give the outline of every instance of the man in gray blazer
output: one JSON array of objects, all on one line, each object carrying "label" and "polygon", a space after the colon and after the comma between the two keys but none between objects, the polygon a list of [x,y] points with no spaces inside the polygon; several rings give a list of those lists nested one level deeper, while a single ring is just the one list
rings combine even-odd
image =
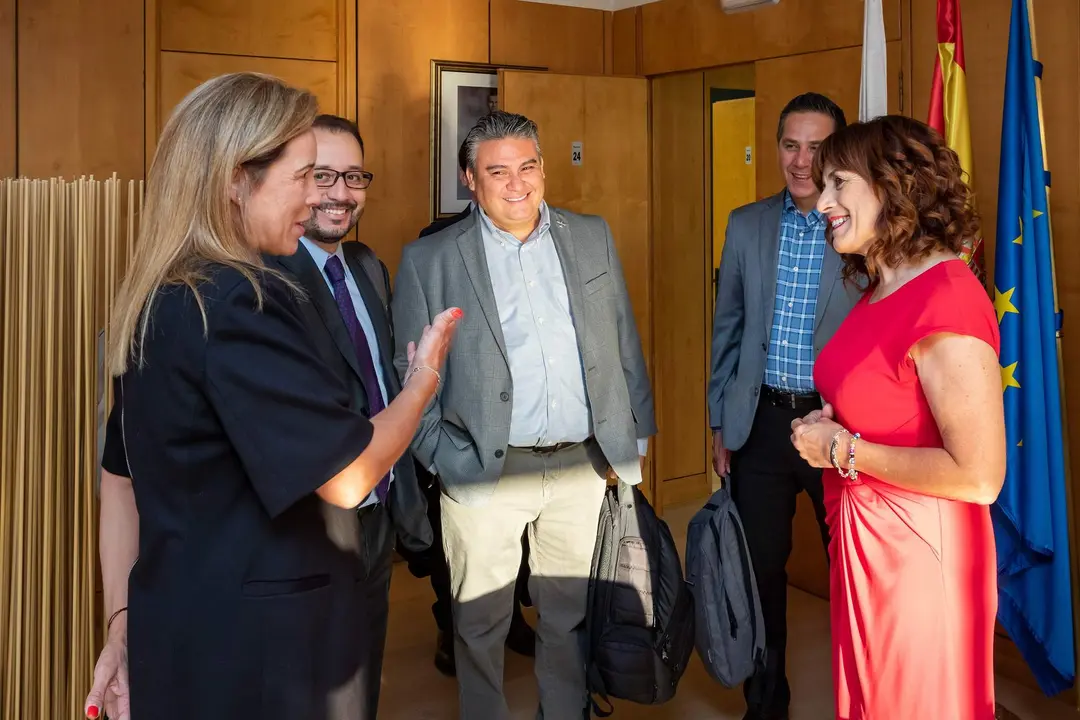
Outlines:
[{"label": "man in gray blazer", "polygon": [[[457,306],[465,311],[444,368],[440,392],[425,414],[412,446],[416,457],[440,476],[444,549],[450,566],[461,717],[478,720],[504,720],[510,717],[503,691],[503,642],[510,623],[524,531],[528,531],[531,564],[530,593],[539,613],[535,667],[539,689],[541,718],[581,718],[587,705],[582,627],[598,514],[608,476],[639,484],[648,440],[656,431],[649,379],[621,267],[606,221],[553,208],[544,203],[544,175],[536,125],[523,116],[497,111],[481,119],[468,135],[468,179],[478,207],[467,219],[405,247],[397,277],[392,310],[398,339],[415,336],[442,308]],[[406,347],[399,341],[395,360],[400,373],[406,369]]]},{"label": "man in gray blazer", "polygon": [[806,464],[790,444],[791,421],[822,406],[813,381],[814,359],[857,301],[858,291],[841,280],[841,258],[825,240],[826,221],[815,209],[819,192],[810,175],[813,155],[819,143],[846,123],[842,109],[823,95],[808,93],[792,99],[780,115],[777,134],[779,162],[787,184],[781,193],[734,210],[729,217],[721,259],[711,347],[712,365],[708,393],[714,468],[718,475],[730,477],[733,498],[742,519],[759,588],[768,654],[766,665],[743,686],[749,708],[743,720],[774,720],[787,718],[790,695],[785,666],[787,577],[785,567],[792,548],[792,523],[798,494],[805,490],[813,502],[827,553],[828,536],[823,503],[822,473]]}]

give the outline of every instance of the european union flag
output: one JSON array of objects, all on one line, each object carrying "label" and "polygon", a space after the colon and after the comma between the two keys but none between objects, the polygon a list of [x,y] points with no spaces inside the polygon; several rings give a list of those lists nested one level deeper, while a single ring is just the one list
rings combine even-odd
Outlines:
[{"label": "european union flag", "polygon": [[1056,299],[1048,199],[1050,180],[1043,148],[1039,83],[1043,68],[1035,58],[1030,0],[1013,0],[1003,115],[995,277],[995,303],[1001,331],[1001,366],[1008,448],[1006,481],[992,512],[998,553],[999,620],[1024,656],[1045,694],[1052,695],[1071,687],[1075,674],[1069,541],[1066,498],[1061,395],[1057,341],[1060,319]]}]

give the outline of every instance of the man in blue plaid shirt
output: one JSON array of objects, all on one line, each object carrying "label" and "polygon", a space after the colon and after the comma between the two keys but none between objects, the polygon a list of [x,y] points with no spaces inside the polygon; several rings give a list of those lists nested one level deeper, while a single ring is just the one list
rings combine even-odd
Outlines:
[{"label": "man in blue plaid shirt", "polygon": [[729,478],[732,496],[742,519],[759,590],[766,635],[767,664],[743,685],[748,707],[744,720],[781,720],[788,717],[790,691],[785,669],[787,577],[785,567],[792,548],[792,524],[798,493],[806,491],[814,505],[826,550],[829,543],[823,504],[822,473],[802,460],[790,442],[791,422],[822,406],[812,378],[815,358],[857,300],[858,290],[843,283],[840,257],[825,240],[826,221],[815,208],[819,193],[811,177],[811,164],[818,144],[846,123],[843,111],[831,100],[813,92],[792,99],[781,113],[777,133],[779,164],[787,185],[780,193],[731,212],[720,263],[712,342],[712,368],[708,392],[714,468],[718,475]]}]

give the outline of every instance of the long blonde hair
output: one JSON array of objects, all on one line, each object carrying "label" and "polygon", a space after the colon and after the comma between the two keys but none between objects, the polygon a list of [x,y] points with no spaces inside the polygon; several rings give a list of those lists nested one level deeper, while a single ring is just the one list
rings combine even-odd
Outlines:
[{"label": "long blonde hair", "polygon": [[242,217],[230,196],[237,171],[243,172],[252,188],[259,186],[267,169],[288,142],[310,129],[317,112],[317,101],[310,92],[292,87],[272,76],[249,72],[221,75],[198,86],[175,109],[162,132],[148,176],[137,246],[130,269],[116,297],[108,349],[108,366],[112,375],[124,374],[134,354],[139,367],[143,361],[142,345],[148,329],[153,301],[163,286],[182,284],[191,288],[207,326],[206,313],[198,288],[212,265],[226,265],[237,269],[251,281],[261,304],[262,296],[257,274],[264,269],[258,253],[246,243]]}]

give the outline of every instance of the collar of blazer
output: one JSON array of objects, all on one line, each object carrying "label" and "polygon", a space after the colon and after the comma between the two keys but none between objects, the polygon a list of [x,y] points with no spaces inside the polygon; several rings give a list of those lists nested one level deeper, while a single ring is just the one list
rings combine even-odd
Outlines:
[{"label": "collar of blazer", "polygon": [[[576,228],[564,212],[549,205],[550,223],[550,232],[560,260],[568,293],[571,312],[580,348],[582,335],[580,324],[585,316],[583,288],[585,281],[606,270],[606,246],[604,250],[601,269],[597,272],[597,253],[591,252],[591,243],[579,249],[580,242],[588,240],[583,233],[576,239],[574,235]],[[508,363],[508,355],[483,244],[482,221],[479,212],[474,212],[456,227],[460,228],[456,240],[464,265],[490,329],[504,358]]]},{"label": "collar of blazer", "polygon": [[[774,195],[759,201],[758,222],[758,247],[760,255],[759,260],[762,271],[762,300],[764,308],[772,308],[775,304],[781,224],[786,189]],[[841,282],[842,259],[827,241],[822,261],[817,302],[815,308],[815,331],[820,324],[826,308],[837,285]],[[771,332],[773,313],[766,310],[764,314],[766,325],[765,330],[767,338]]]}]

